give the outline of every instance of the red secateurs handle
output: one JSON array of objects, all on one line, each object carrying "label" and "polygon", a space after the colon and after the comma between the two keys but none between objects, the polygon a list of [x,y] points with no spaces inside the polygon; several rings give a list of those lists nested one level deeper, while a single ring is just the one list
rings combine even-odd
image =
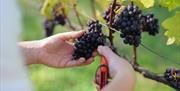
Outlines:
[{"label": "red secateurs handle", "polygon": [[100,84],[100,89],[102,89],[108,82],[108,77],[109,71],[108,66],[108,62],[104,56],[101,56],[101,60],[100,73],[100,80],[99,84],[100,82],[99,86]]}]

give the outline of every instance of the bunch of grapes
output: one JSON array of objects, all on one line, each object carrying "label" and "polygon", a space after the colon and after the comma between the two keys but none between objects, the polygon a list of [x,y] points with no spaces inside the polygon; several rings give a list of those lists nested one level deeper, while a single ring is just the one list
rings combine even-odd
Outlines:
[{"label": "bunch of grapes", "polygon": [[[112,3],[111,3],[109,8],[104,12],[103,17],[107,24],[110,24],[110,18],[112,6]],[[120,9],[121,5],[117,3],[116,3],[114,11],[113,9],[114,13],[118,10]],[[112,21],[114,21],[114,17],[112,17]]]},{"label": "bunch of grapes", "polygon": [[159,31],[158,19],[153,17],[155,16],[152,14],[142,15],[141,11],[137,6],[133,4],[133,1],[132,3],[128,5],[128,6],[124,8],[124,10],[115,16],[114,20],[112,25],[114,26],[116,30],[120,30],[121,34],[120,35],[121,38],[123,38],[123,42],[126,44],[133,45],[137,47],[138,47],[141,42],[141,32],[147,32],[150,34],[148,35],[153,35],[153,36],[157,34],[158,33],[159,33],[158,29]]},{"label": "bunch of grapes", "polygon": [[179,91],[180,89],[180,70],[178,70],[173,68],[170,68],[166,69],[166,70],[164,74],[164,78],[169,82],[177,87],[178,87]]},{"label": "bunch of grapes", "polygon": [[52,19],[46,18],[43,25],[44,25],[45,33],[46,37],[48,37],[52,35],[54,30],[55,26],[59,24],[63,26],[63,24],[64,26],[66,22],[65,19],[66,19],[64,14],[64,10],[60,2],[56,4],[53,8],[51,14],[52,12],[53,18]]},{"label": "bunch of grapes", "polygon": [[119,30],[121,30],[121,32],[120,37],[123,38],[123,42],[126,44],[133,45],[137,47],[141,42],[140,38],[141,39],[140,23],[141,10],[136,6],[132,3],[126,7],[125,8],[122,12],[116,15],[113,23],[115,24],[113,25],[117,26],[118,31]]},{"label": "bunch of grapes", "polygon": [[148,14],[146,15],[142,15],[140,19],[141,25],[142,25],[142,29],[144,32],[148,32],[150,34],[148,35],[153,35],[154,36],[158,33],[160,32],[158,31],[159,29],[158,19],[153,17],[155,16],[152,14]]},{"label": "bunch of grapes", "polygon": [[60,2],[56,4],[52,11],[52,14],[54,18],[54,20],[57,24],[64,25],[65,25],[66,21],[65,20],[64,9],[61,4]]},{"label": "bunch of grapes", "polygon": [[86,59],[90,58],[92,55],[93,51],[95,51],[99,45],[104,45],[105,41],[105,38],[102,32],[102,25],[98,23],[100,22],[97,20],[95,21],[93,21],[89,22],[88,27],[88,31],[84,33],[84,35],[77,39],[77,42],[76,40],[75,45],[76,49],[74,50],[73,59],[77,59],[81,57],[84,57]]},{"label": "bunch of grapes", "polygon": [[164,77],[167,81],[178,82],[180,83],[180,70],[178,70],[173,68],[170,68],[166,69],[166,70],[164,74]]},{"label": "bunch of grapes", "polygon": [[49,19],[45,19],[44,24],[44,29],[46,30],[45,34],[47,38],[48,37],[52,35],[54,30],[55,24],[54,20]]}]

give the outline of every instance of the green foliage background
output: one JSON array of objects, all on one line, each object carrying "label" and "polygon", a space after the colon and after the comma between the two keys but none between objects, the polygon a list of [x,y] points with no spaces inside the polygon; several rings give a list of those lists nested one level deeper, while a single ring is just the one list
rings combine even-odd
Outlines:
[{"label": "green foliage background", "polygon": [[[42,65],[33,65],[29,66],[29,74],[34,85],[36,91],[96,91],[93,82],[96,69],[98,66],[99,57],[95,58],[95,62],[90,65],[82,67],[61,69],[52,68]],[[173,67],[180,68],[180,64],[175,63],[180,61],[180,47],[177,45],[171,45],[167,46],[166,43],[167,37],[164,36],[165,29],[161,27],[160,32],[156,37],[152,37],[147,34],[143,34],[142,42],[160,54],[166,57],[165,59],[153,54],[147,50],[140,46],[138,49],[138,60],[141,65],[146,68],[152,71],[157,73],[162,74],[165,69],[169,67]],[[23,30],[21,36],[22,40],[36,40],[44,38],[44,31],[42,25],[43,21],[45,17],[40,14],[40,7],[42,6],[43,0],[18,0],[22,15],[22,22]],[[145,78],[141,76],[141,75],[137,73],[137,78],[136,91],[175,91],[175,90],[167,86]],[[148,6],[148,9],[144,9],[145,13],[154,13],[157,18],[159,18],[160,22],[163,22],[166,18],[174,16],[176,9],[170,11],[164,7],[160,7],[158,2],[159,0],[155,1],[153,8]],[[115,38],[114,43],[118,48],[118,52],[122,55],[126,55],[131,60],[132,50],[131,46],[124,45],[118,34],[115,34]],[[92,13],[90,4],[91,4],[90,0],[77,0],[78,11],[91,17],[92,17]],[[112,0],[96,0],[96,4],[97,13],[99,14],[98,18],[104,23],[101,16],[104,9],[108,7],[107,5]],[[77,27],[78,23],[74,13],[70,4],[65,6],[68,10],[68,15],[73,24]],[[55,33],[65,32],[69,31],[68,27],[56,26]],[[90,20],[86,16],[80,15],[81,19],[84,25],[86,24],[87,20]]]}]

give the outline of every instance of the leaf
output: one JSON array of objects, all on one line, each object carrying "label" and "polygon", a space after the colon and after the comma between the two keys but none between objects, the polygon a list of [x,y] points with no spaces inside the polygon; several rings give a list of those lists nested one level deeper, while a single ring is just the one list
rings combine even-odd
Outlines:
[{"label": "leaf", "polygon": [[143,5],[145,8],[149,8],[154,6],[154,0],[139,0]]},{"label": "leaf", "polygon": [[180,7],[180,0],[160,0],[159,3],[162,7],[165,7],[169,9],[170,11],[179,7]]},{"label": "leaf", "polygon": [[118,0],[122,3],[127,0]]},{"label": "leaf", "polygon": [[59,0],[45,0],[41,9],[41,14],[47,16],[49,18],[51,18],[52,17],[51,12],[53,7],[57,2]]},{"label": "leaf", "polygon": [[175,42],[175,38],[173,37],[169,37],[167,41],[167,45],[171,45],[172,44]]},{"label": "leaf", "polygon": [[163,21],[162,26],[166,29],[168,30],[165,32],[165,36],[167,36],[169,38],[171,39],[168,39],[167,44],[171,44],[176,43],[178,45],[180,45],[180,24],[179,26],[180,22],[180,12],[176,12],[174,16],[167,19]]},{"label": "leaf", "polygon": [[145,8],[143,4],[143,3],[140,2],[140,0],[132,0],[135,4],[136,5],[141,9],[144,9]]}]

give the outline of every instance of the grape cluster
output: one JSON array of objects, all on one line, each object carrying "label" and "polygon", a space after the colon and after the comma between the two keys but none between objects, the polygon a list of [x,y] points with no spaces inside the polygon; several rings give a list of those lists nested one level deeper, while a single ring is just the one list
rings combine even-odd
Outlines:
[{"label": "grape cluster", "polygon": [[53,18],[52,19],[48,18],[46,18],[43,25],[45,30],[45,34],[47,38],[48,37],[52,35],[54,30],[55,26],[59,24],[63,26],[63,24],[64,26],[66,22],[65,19],[66,19],[64,14],[64,10],[60,2],[56,4],[53,8],[51,14],[52,12]]},{"label": "grape cluster", "polygon": [[52,12],[52,14],[54,18],[54,20],[56,23],[61,25],[65,25],[66,21],[65,20],[64,10],[61,4],[62,3],[58,3],[53,7]]},{"label": "grape cluster", "polygon": [[87,59],[91,57],[94,50],[97,49],[98,46],[100,45],[104,45],[105,41],[104,34],[103,36],[102,29],[102,25],[98,23],[100,22],[97,20],[95,21],[93,21],[89,22],[88,27],[88,31],[84,33],[84,35],[77,39],[75,43],[75,45],[76,49],[74,50],[73,59],[77,59],[81,57],[85,57],[83,58]]},{"label": "grape cluster", "polygon": [[141,41],[140,39],[141,39],[140,23],[141,10],[136,6],[132,4],[134,3],[132,3],[126,7],[125,8],[122,12],[116,15],[113,23],[115,24],[113,25],[117,26],[118,31],[119,30],[121,30],[121,32],[120,37],[123,38],[123,42],[126,44],[133,45],[137,47],[137,45],[138,47]]},{"label": "grape cluster", "polygon": [[152,14],[143,15],[141,11],[137,6],[133,4],[133,2],[131,2],[128,6],[124,8],[124,10],[115,16],[114,20],[113,25],[115,28],[115,29],[120,31],[121,32],[120,37],[123,38],[123,42],[126,44],[133,45],[137,47],[138,47],[141,42],[141,33],[143,32],[147,32],[150,34],[148,35],[153,35],[153,36],[157,34],[158,32],[159,34],[159,28],[158,19],[153,17],[155,16]]},{"label": "grape cluster", "polygon": [[178,70],[173,68],[169,68],[165,70],[167,71],[164,72],[164,78],[169,82],[175,86],[178,87],[179,91],[180,89],[180,70]]},{"label": "grape cluster", "polygon": [[45,34],[47,38],[48,37],[52,35],[54,30],[55,24],[54,20],[49,19],[45,19],[44,24],[44,29],[46,30]]},{"label": "grape cluster", "polygon": [[[112,7],[112,3],[111,3],[109,8],[104,12],[103,17],[107,24],[111,23],[110,22],[110,15]],[[117,3],[116,2],[115,9],[113,11],[118,11],[116,10],[120,9],[121,5]],[[114,17],[112,19],[114,22]],[[114,12],[114,13],[115,13],[116,12]]]},{"label": "grape cluster", "polygon": [[140,19],[141,25],[142,25],[142,29],[144,32],[148,32],[150,34],[148,35],[153,35],[154,36],[158,33],[160,32],[158,31],[159,29],[158,19],[153,17],[155,16],[152,14],[148,14],[146,15],[142,15]]},{"label": "grape cluster", "polygon": [[166,69],[166,70],[164,74],[165,79],[168,81],[173,81],[174,82],[179,81],[180,83],[180,70],[177,70],[173,68],[170,68]]}]

